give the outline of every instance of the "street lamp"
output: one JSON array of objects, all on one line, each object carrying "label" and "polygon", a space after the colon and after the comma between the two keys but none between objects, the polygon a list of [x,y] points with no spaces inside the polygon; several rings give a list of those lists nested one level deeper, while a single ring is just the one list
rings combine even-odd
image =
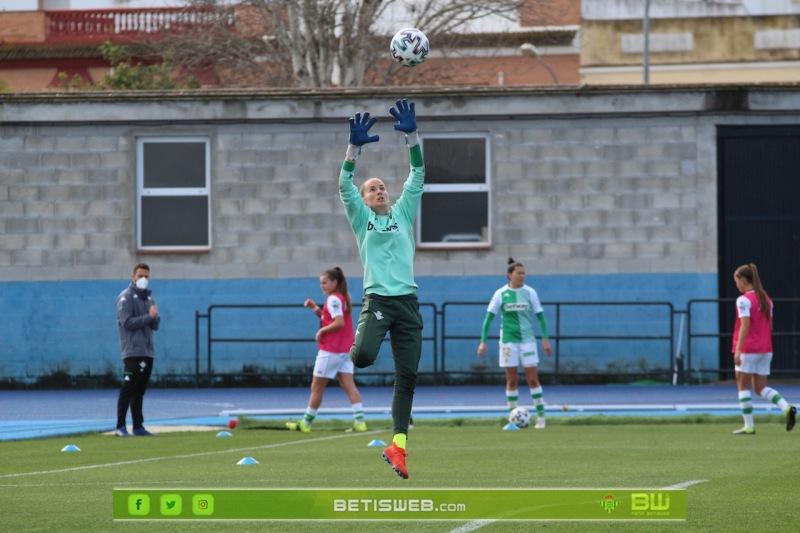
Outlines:
[{"label": "street lamp", "polygon": [[560,82],[555,72],[552,68],[542,57],[540,52],[537,47],[530,43],[524,43],[519,47],[520,53],[534,58],[546,69],[556,85],[560,85]]},{"label": "street lamp", "polygon": [[650,62],[649,42],[650,32],[650,10],[651,0],[645,0],[643,24],[643,37],[644,41],[643,54],[643,81],[644,85],[648,85],[650,80],[649,72]]}]

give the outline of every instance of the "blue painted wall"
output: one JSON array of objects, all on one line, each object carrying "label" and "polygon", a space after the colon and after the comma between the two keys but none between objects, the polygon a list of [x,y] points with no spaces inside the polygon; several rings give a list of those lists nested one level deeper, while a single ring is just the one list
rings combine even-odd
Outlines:
[{"label": "blue painted wall", "polygon": [[[297,342],[214,343],[212,369],[216,372],[241,372],[245,365],[261,366],[268,372],[293,369],[310,372],[316,350],[312,337],[318,322],[312,313],[301,306],[307,296],[323,302],[317,278],[297,279],[195,280],[153,280],[151,288],[162,315],[162,328],[156,335],[156,373],[193,373],[195,369],[195,312],[207,313],[211,304],[287,304],[288,308],[248,311],[216,309],[211,313],[214,338],[285,339],[308,340]],[[119,370],[120,364],[115,318],[115,299],[126,284],[125,280],[70,282],[0,282],[0,312],[4,320],[0,337],[0,378],[28,379],[60,369],[75,375]],[[669,335],[667,307],[643,306],[562,306],[558,322],[554,302],[670,302],[676,311],[685,310],[690,299],[717,298],[717,274],[529,275],[528,281],[538,292],[545,305],[551,335],[574,336],[586,335],[647,336]],[[430,277],[418,278],[420,302],[435,304],[446,318],[446,333],[451,336],[479,336],[486,305],[494,291],[507,281],[501,276]],[[665,368],[670,353],[665,341],[563,340],[558,347],[560,370],[598,370],[623,365],[645,365],[649,368]],[[472,371],[482,363],[475,357],[476,338],[444,342],[445,368],[449,371]],[[693,346],[693,368],[718,368],[716,341]],[[703,328],[711,332],[718,328],[715,308],[698,315]],[[421,371],[433,371],[434,340],[427,340]],[[373,370],[388,373],[393,367],[387,345]],[[207,368],[206,320],[201,323],[201,372]],[[434,337],[434,309],[423,306],[427,337]],[[362,287],[360,277],[349,280],[355,303],[360,301]],[[496,342],[491,340],[486,362],[488,368],[496,368]],[[554,360],[542,361],[542,371],[552,370]],[[472,305],[442,305],[446,302],[476,302]],[[498,335],[498,319],[492,326],[492,335]]]}]

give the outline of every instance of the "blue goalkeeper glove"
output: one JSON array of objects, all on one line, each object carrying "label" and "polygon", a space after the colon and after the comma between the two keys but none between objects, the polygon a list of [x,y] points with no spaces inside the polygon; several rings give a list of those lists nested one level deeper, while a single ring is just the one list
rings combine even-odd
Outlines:
[{"label": "blue goalkeeper glove", "polygon": [[365,144],[379,141],[379,135],[369,135],[369,130],[377,120],[375,117],[370,118],[370,113],[366,112],[363,116],[359,113],[356,113],[353,117],[349,119],[350,131],[349,144],[357,147],[361,147]]},{"label": "blue goalkeeper glove", "polygon": [[405,98],[397,101],[394,108],[393,106],[389,111],[390,113],[399,123],[394,125],[394,129],[409,134],[417,131],[415,108],[414,102],[409,103]]}]

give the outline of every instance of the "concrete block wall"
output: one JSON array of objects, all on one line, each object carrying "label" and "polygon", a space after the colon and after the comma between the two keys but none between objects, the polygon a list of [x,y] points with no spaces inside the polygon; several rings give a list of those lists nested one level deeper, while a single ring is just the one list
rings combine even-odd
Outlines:
[{"label": "concrete block wall", "polygon": [[[279,106],[255,116],[213,93],[184,103],[171,119],[166,102],[136,100],[47,102],[53,112],[38,116],[42,103],[13,102],[5,107],[6,123],[0,130],[0,270],[3,280],[37,281],[121,278],[137,260],[148,258],[166,279],[280,278],[314,276],[335,262],[360,275],[358,256],[339,200],[336,180],[349,134],[345,118],[355,110],[387,108],[392,98],[374,98],[361,107],[355,98],[342,96],[323,117],[340,116],[339,120],[314,120],[314,97],[309,97],[309,117],[300,116],[300,105],[287,112],[286,101],[248,104],[257,109]],[[417,274],[467,275],[500,273],[508,254],[534,263],[539,274],[713,272],[716,267],[716,158],[714,125],[726,116],[707,114],[693,101],[664,92],[627,95],[625,105],[604,95],[588,95],[583,110],[569,106],[570,94],[470,95],[464,105],[419,95],[417,104],[421,133],[489,133],[491,146],[492,249],[483,251],[418,251]],[[211,139],[212,251],[204,254],[138,254],[135,248],[136,208],[136,137],[196,135]],[[374,129],[383,141],[366,147],[357,167],[357,181],[374,175],[383,178],[395,199],[407,174],[407,156],[400,136],[384,116]],[[649,100],[664,108],[683,107],[682,113],[637,113]],[[514,120],[494,117],[494,108],[507,108]],[[75,122],[83,117],[94,117],[92,125]],[[164,120],[158,127],[147,123],[157,116]],[[740,123],[765,119],[741,116]]]},{"label": "concrete block wall", "polygon": [[[193,367],[194,312],[214,303],[262,303],[281,294],[279,303],[294,302],[286,287],[303,287],[303,298],[316,294],[318,273],[337,263],[357,285],[362,272],[354,241],[338,198],[337,179],[348,137],[347,117],[357,111],[371,110],[381,118],[374,129],[382,141],[365,147],[356,169],[357,182],[374,175],[383,178],[395,199],[409,170],[406,150],[386,111],[397,97],[393,93],[307,92],[282,95],[209,93],[186,95],[44,95],[35,98],[0,95],[0,301],[0,309],[15,316],[0,342],[0,364],[40,370],[59,357],[84,361],[79,368],[115,358],[113,320],[109,306],[137,261],[147,261],[168,302],[161,301],[170,328],[161,334],[163,354],[177,361],[173,368]],[[541,278],[551,285],[540,291],[544,300],[669,300],[682,310],[689,299],[716,296],[716,124],[797,124],[800,98],[793,88],[748,91],[750,113],[713,108],[714,89],[631,90],[624,94],[575,89],[554,92],[516,91],[454,93],[445,89],[414,94],[421,133],[487,133],[491,144],[491,250],[419,250],[414,264],[425,302],[486,300],[503,283],[507,256],[523,261],[535,285]],[[211,139],[212,251],[198,254],[144,254],[136,251],[136,139],[140,136],[198,135]],[[82,310],[91,318],[76,339],[59,310],[63,294],[85,291],[85,282],[105,282],[102,291],[93,286]],[[42,301],[46,303],[48,321],[42,319]]]},{"label": "concrete block wall", "polygon": [[697,264],[703,245],[715,240],[715,234],[706,235],[697,230],[702,218],[716,216],[713,209],[698,210],[695,198],[702,193],[710,195],[704,205],[714,206],[715,188],[702,186],[709,178],[698,174],[698,140],[684,119],[642,119],[625,117],[613,120],[589,118],[527,122],[515,130],[504,129],[501,122],[493,124],[493,160],[495,172],[493,178],[494,235],[498,244],[513,244],[526,256],[536,258],[537,270],[546,273],[565,272],[586,273],[639,272],[693,272],[700,268],[713,268],[713,262]]},{"label": "concrete block wall", "polygon": [[[228,106],[224,98],[213,95],[183,103],[175,118],[164,117],[161,126],[147,124],[148,115],[163,116],[158,102],[132,100],[98,104],[89,99],[62,105],[48,102],[62,119],[43,123],[18,103],[19,123],[5,125],[0,132],[0,270],[5,280],[117,279],[144,256],[157,265],[162,277],[180,279],[283,278],[313,276],[334,262],[360,274],[359,260],[338,197],[337,178],[348,136],[347,116],[359,108],[353,98],[337,102],[339,119],[289,121],[282,117],[226,117],[232,108],[241,114],[241,106]],[[510,255],[536,262],[535,270],[542,274],[710,272],[715,269],[716,172],[713,125],[719,117],[686,113],[657,116],[632,113],[607,116],[608,106],[619,110],[620,104],[598,96],[579,113],[570,112],[564,95],[535,94],[506,97],[471,96],[460,114],[432,97],[417,97],[421,133],[488,133],[491,145],[491,251],[418,251],[419,275],[440,272],[449,275],[501,272],[504,258]],[[212,251],[201,254],[138,254],[135,248],[136,210],[136,139],[141,136],[197,135],[211,139]],[[383,178],[395,199],[409,170],[401,135],[392,130],[388,113],[373,129],[383,140],[366,147],[357,167],[357,181],[374,175]],[[501,106],[522,112],[510,120],[485,113],[481,106]],[[376,99],[372,109],[390,106],[390,98]],[[96,117],[91,124],[75,123],[78,116]],[[671,96],[649,95],[668,106]],[[206,110],[215,103],[220,105],[219,117]]]}]

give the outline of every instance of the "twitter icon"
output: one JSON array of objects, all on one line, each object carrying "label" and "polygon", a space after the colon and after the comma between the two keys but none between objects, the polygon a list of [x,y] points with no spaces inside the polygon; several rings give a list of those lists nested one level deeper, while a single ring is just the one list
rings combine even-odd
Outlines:
[{"label": "twitter icon", "polygon": [[163,494],[160,498],[160,511],[162,515],[169,516],[173,516],[180,515],[182,511],[182,500],[180,495],[176,494]]}]

